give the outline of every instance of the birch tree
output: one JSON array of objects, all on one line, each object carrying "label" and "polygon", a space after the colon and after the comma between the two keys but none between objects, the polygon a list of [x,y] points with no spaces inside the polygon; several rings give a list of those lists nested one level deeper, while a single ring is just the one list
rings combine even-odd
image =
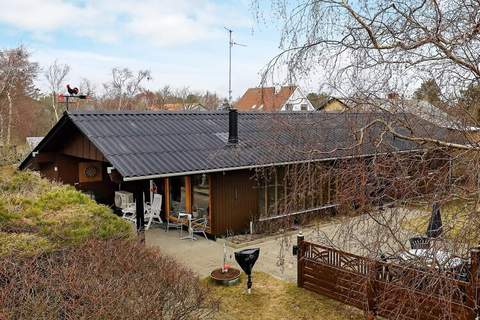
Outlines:
[{"label": "birch tree", "polygon": [[59,121],[59,113],[57,103],[57,96],[61,91],[64,87],[66,78],[70,71],[70,66],[66,64],[61,64],[56,60],[49,66],[48,66],[44,72],[44,76],[47,82],[50,91],[51,97],[51,107],[55,117],[55,121]]},{"label": "birch tree", "polygon": [[11,145],[12,133],[12,129],[14,125],[14,117],[15,99],[18,94],[33,94],[34,86],[33,81],[38,72],[38,64],[34,63],[29,60],[30,56],[26,49],[22,47],[12,49],[8,49],[0,51],[0,103],[4,110],[1,118],[2,128],[0,131],[0,139],[7,145]]},{"label": "birch tree", "polygon": [[116,68],[118,67],[112,69],[111,73],[112,77],[111,81],[104,83],[105,94],[105,98],[116,102],[116,109],[120,110],[127,108],[132,108],[132,100],[136,95],[144,90],[144,83],[151,80],[151,72],[148,70],[140,70],[135,73],[127,68]]},{"label": "birch tree", "polygon": [[[272,16],[265,9],[265,2],[252,1],[259,21],[273,20],[280,26],[282,52],[270,60],[263,74],[262,82],[278,81],[279,74],[292,83],[302,79],[315,80],[330,94],[343,100],[354,111],[371,115],[366,123],[355,123],[348,129],[357,142],[343,147],[351,151],[368,142],[376,147],[370,158],[361,158],[333,163],[327,173],[323,167],[317,170],[335,178],[336,184],[334,205],[340,222],[328,230],[319,226],[307,236],[317,242],[344,250],[351,250],[376,259],[391,258],[397,263],[406,263],[401,257],[410,247],[408,239],[417,234],[425,235],[432,204],[440,203],[443,209],[443,232],[437,239],[429,239],[433,256],[440,252],[456,255],[468,266],[469,250],[478,246],[480,235],[480,189],[478,172],[480,165],[479,123],[477,114],[472,114],[472,99],[465,99],[465,92],[480,85],[480,2],[459,0],[444,1],[422,0],[360,0],[354,1],[334,0],[271,1]],[[471,279],[476,276],[462,270],[451,271],[448,266],[429,263],[424,260],[410,264],[429,274],[423,281],[408,274],[398,276],[398,284],[412,284],[411,292],[423,290],[425,294],[443,294],[441,319],[454,319],[455,315],[451,308],[454,295],[462,297],[462,290],[457,286],[442,288],[441,292],[432,289],[442,276],[451,279],[462,274]],[[286,199],[283,208],[294,207],[300,197],[302,204],[318,191],[312,187],[313,164],[288,168],[285,173],[292,185],[283,186],[287,190],[294,190]],[[441,94],[443,113],[435,111],[431,117],[417,106],[413,93],[421,84],[433,78]],[[391,141],[402,141],[416,144],[419,151],[406,154],[397,153]],[[311,153],[332,153],[338,150],[319,149],[318,145],[312,145]],[[402,305],[398,304],[392,319],[402,319]],[[438,133],[444,131],[456,136],[450,140]],[[412,118],[420,119],[434,125],[426,131],[427,125]],[[480,316],[476,300],[471,311]]]}]

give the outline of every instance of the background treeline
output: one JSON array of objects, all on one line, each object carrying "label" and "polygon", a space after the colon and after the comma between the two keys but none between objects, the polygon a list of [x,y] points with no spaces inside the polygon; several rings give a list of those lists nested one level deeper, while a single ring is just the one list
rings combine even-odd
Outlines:
[{"label": "background treeline", "polygon": [[[127,68],[112,68],[110,81],[98,85],[85,78],[78,83],[69,82],[70,66],[56,61],[48,66],[41,66],[33,61],[27,48],[22,47],[11,49],[0,49],[0,146],[23,145],[27,136],[43,136],[60,117],[66,108],[65,100],[60,96],[67,93],[66,86],[78,87],[81,93],[87,95],[89,99],[83,100],[70,101],[68,108],[72,109],[143,110],[195,110],[199,108],[209,110],[217,110],[225,101],[215,93],[208,91],[203,92],[193,91],[187,87],[175,88],[167,85],[157,90],[146,90],[146,84],[153,79],[149,70],[143,70],[133,71]],[[38,83],[46,84],[41,91],[38,87]]]},{"label": "background treeline", "polygon": [[[89,99],[71,101],[68,108],[88,110],[98,109],[107,110],[216,110],[224,108],[227,103],[226,99],[210,91],[199,92],[191,90],[187,87],[175,88],[167,85],[157,90],[150,90],[145,87],[152,78],[151,72],[147,70],[134,71],[127,68],[114,67],[111,71],[110,80],[99,85],[84,77],[79,83],[69,83],[70,66],[56,61],[48,66],[41,66],[32,60],[27,48],[20,47],[12,49],[0,49],[0,139],[1,153],[10,146],[24,145],[26,136],[44,136],[66,109],[65,101],[60,96],[66,93],[66,84],[78,87],[81,93],[87,95]],[[411,94],[411,98],[428,101],[433,105],[444,110],[454,107],[463,109],[476,120],[480,120],[480,85],[473,83],[455,96],[453,100],[444,89],[440,87],[434,79],[429,79],[420,84],[417,90]],[[312,92],[306,96],[318,110],[330,97],[323,92]],[[42,91],[37,87],[38,82],[44,84]]]}]

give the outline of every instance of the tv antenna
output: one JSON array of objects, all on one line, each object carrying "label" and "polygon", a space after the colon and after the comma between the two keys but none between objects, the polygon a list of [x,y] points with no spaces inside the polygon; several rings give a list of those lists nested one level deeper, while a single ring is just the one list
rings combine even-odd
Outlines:
[{"label": "tv antenna", "polygon": [[232,101],[232,97],[231,78],[231,74],[232,56],[232,47],[235,46],[239,46],[246,47],[247,45],[239,43],[233,41],[232,36],[233,30],[230,29],[226,27],[223,27],[228,31],[229,35],[229,91],[228,89],[229,99],[228,97],[229,106],[231,106]]}]

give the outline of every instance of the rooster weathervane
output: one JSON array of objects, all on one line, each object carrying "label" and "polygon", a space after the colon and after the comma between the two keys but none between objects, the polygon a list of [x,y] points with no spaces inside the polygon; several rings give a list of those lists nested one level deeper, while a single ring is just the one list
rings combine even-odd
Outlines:
[{"label": "rooster weathervane", "polygon": [[67,88],[68,95],[64,94],[60,94],[59,97],[61,101],[59,102],[67,104],[66,105],[66,109],[68,112],[69,108],[69,100],[72,98],[80,99],[84,100],[88,98],[87,95],[81,94],[80,93],[78,87],[71,87],[70,84],[67,84],[66,88]]}]

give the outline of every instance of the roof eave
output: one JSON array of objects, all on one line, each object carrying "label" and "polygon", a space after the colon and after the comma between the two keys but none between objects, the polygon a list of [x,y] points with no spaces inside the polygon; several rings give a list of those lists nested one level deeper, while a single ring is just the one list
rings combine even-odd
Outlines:
[{"label": "roof eave", "polygon": [[55,135],[70,119],[71,122],[68,112],[65,112],[55,125],[51,128],[47,134],[40,142],[35,148],[33,148],[21,162],[18,167],[19,170],[23,170],[27,168],[32,158],[33,159],[34,158],[33,153],[35,152],[39,152]]},{"label": "roof eave", "polygon": [[361,155],[340,157],[335,157],[319,159],[305,160],[293,161],[287,162],[271,163],[256,165],[233,167],[220,168],[212,169],[191,171],[187,171],[172,173],[156,174],[152,175],[138,176],[124,177],[122,180],[126,182],[131,181],[146,180],[164,178],[170,177],[191,175],[209,173],[223,172],[230,171],[247,170],[252,169],[269,167],[276,166],[280,166],[304,163],[320,162],[324,162],[338,160],[344,160],[358,158],[362,158],[392,154],[412,153],[426,150],[421,148],[419,149],[415,149],[392,152],[377,153]]}]

